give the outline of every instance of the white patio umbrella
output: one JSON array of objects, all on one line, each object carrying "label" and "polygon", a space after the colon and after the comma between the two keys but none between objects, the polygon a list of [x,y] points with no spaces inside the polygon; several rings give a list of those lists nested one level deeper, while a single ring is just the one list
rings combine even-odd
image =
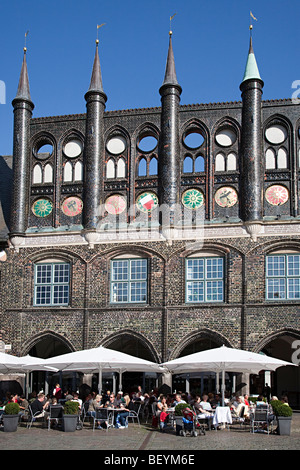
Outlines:
[{"label": "white patio umbrella", "polygon": [[180,373],[192,371],[209,371],[222,374],[222,404],[224,407],[225,376],[225,372],[257,373],[261,370],[268,370],[273,371],[282,366],[295,366],[296,364],[291,363],[261,354],[223,346],[218,348],[202,351],[182,357],[176,359],[162,364],[161,365],[165,367],[172,373]]},{"label": "white patio umbrella", "polygon": [[[28,355],[20,357],[7,354],[3,353],[0,353],[0,373],[7,374],[15,374],[26,373],[26,384],[30,383],[29,382],[29,373],[36,370],[43,371],[56,372],[58,369],[44,365],[45,360],[34,357]],[[28,395],[28,387],[26,387],[26,398]]]},{"label": "white patio umbrella", "polygon": [[120,352],[100,346],[101,347],[72,352],[54,357],[45,360],[44,365],[47,366],[53,367],[61,371],[71,371],[95,373],[99,373],[99,391],[100,391],[102,380],[102,372],[112,371],[116,371],[121,374],[127,371],[152,372],[162,373],[165,369],[158,364]]}]

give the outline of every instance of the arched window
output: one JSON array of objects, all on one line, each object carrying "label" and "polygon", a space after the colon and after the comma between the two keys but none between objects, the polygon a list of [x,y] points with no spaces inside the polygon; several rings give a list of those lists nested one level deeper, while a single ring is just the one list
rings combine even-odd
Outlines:
[{"label": "arched window", "polygon": [[275,152],[270,148],[268,149],[267,149],[265,157],[266,159],[266,164],[265,162],[266,169],[275,169],[276,167],[276,161]]},{"label": "arched window", "polygon": [[70,162],[66,162],[64,169],[64,182],[72,182],[73,178],[73,171],[72,164]]},{"label": "arched window", "polygon": [[113,159],[109,159],[106,166],[106,178],[109,179],[114,179],[115,177],[115,163]]},{"label": "arched window", "polygon": [[151,158],[149,165],[149,175],[157,175],[158,173],[158,163],[157,158],[153,157],[154,158]]},{"label": "arched window", "polygon": [[76,161],[74,172],[74,181],[82,181],[83,177],[83,166],[82,162],[78,161],[77,163]]},{"label": "arched window", "polygon": [[117,166],[117,178],[124,178],[125,176],[125,160],[122,158],[121,157],[118,161]]},{"label": "arched window", "polygon": [[145,158],[143,158],[139,161],[138,172],[138,176],[146,176],[147,174],[147,163]]},{"label": "arched window", "polygon": [[236,156],[234,153],[229,153],[227,157],[227,171],[235,171],[237,169],[237,165]]},{"label": "arched window", "polygon": [[110,298],[112,303],[143,303],[147,302],[147,291],[148,269],[148,264],[147,259],[138,257],[127,257],[124,254],[122,257],[113,259],[111,262],[111,291]]},{"label": "arched window", "polygon": [[33,172],[33,184],[41,184],[42,182],[42,169],[40,165],[38,164],[37,163],[34,167]]},{"label": "arched window", "polygon": [[225,158],[223,154],[220,153],[216,155],[215,162],[215,171],[225,171]]},{"label": "arched window", "polygon": [[205,170],[205,164],[204,157],[202,156],[198,156],[195,161],[195,162],[194,172],[204,172]]},{"label": "arched window", "polygon": [[200,253],[189,257],[186,260],[186,303],[224,302],[224,258],[210,253]]},{"label": "arched window", "polygon": [[284,148],[280,148],[278,151],[277,162],[277,168],[280,169],[286,169],[287,167],[287,153],[285,149]]},{"label": "arched window", "polygon": [[186,158],[185,156],[183,167],[183,173],[192,173],[193,171],[193,159],[191,157],[187,156]]},{"label": "arched window", "polygon": [[57,260],[49,260],[37,263],[36,262],[34,269],[34,306],[63,306],[69,304],[70,267],[69,263]]},{"label": "arched window", "polygon": [[269,254],[266,258],[266,300],[280,300],[284,299],[289,300],[300,299],[300,253],[294,252],[288,253],[285,251]]},{"label": "arched window", "polygon": [[53,170],[52,165],[48,164],[47,164],[44,169],[44,183],[52,183],[53,181]]}]

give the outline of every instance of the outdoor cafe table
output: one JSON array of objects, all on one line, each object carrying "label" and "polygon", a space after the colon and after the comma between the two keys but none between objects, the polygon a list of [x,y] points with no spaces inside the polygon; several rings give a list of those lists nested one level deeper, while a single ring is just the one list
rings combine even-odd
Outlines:
[{"label": "outdoor cafe table", "polygon": [[219,406],[217,408],[216,406],[215,412],[213,418],[213,425],[216,427],[223,423],[232,424],[232,417],[230,409],[228,406],[223,407]]}]

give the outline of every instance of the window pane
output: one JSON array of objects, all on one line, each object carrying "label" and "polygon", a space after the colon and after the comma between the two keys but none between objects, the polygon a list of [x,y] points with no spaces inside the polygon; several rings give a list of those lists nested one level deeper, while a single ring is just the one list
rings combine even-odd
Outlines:
[{"label": "window pane", "polygon": [[208,281],[207,284],[207,288],[206,299],[208,302],[213,301],[223,301],[223,282],[221,281]]},{"label": "window pane", "polygon": [[62,305],[68,304],[69,300],[69,286],[65,286],[54,286],[53,295],[53,304],[57,304]]},{"label": "window pane", "polygon": [[223,259],[221,258],[211,258],[206,260],[206,265],[207,273],[206,275],[207,279],[222,279],[223,277]]},{"label": "window pane", "polygon": [[202,281],[196,281],[194,282],[187,282],[187,302],[203,302],[204,300],[204,282]]},{"label": "window pane", "polygon": [[120,260],[116,261],[112,261],[112,280],[120,281],[120,280],[124,281],[128,280],[128,261],[126,260]]},{"label": "window pane", "polygon": [[145,302],[146,300],[146,282],[132,282],[131,285],[131,302]]},{"label": "window pane", "polygon": [[112,286],[112,301],[115,302],[127,302],[128,300],[128,285],[127,283],[123,283],[117,282],[119,283],[113,283]]},{"label": "window pane", "polygon": [[287,258],[287,267],[288,265],[287,271],[287,275],[290,276],[300,276],[300,256],[298,255],[288,255]]},{"label": "window pane", "polygon": [[47,305],[51,304],[51,286],[37,286],[36,291],[36,305]]},{"label": "window pane", "polygon": [[141,260],[132,260],[131,263],[131,272],[130,279],[133,280],[143,280],[147,279],[147,260],[143,259]]},{"label": "window pane", "polygon": [[67,264],[57,264],[55,265],[54,266],[54,283],[68,283],[69,281],[69,265]]},{"label": "window pane", "polygon": [[284,254],[279,256],[271,256],[267,258],[267,276],[284,276],[285,274],[285,258]]},{"label": "window pane", "polygon": [[270,299],[284,299],[285,297],[285,279],[268,279],[267,282],[267,298]]},{"label": "window pane", "polygon": [[52,266],[50,265],[37,265],[36,268],[36,283],[39,284],[43,284],[50,283],[51,281],[51,274]]},{"label": "window pane", "polygon": [[292,278],[290,279],[288,279],[288,299],[299,299],[300,297],[300,279],[296,279]]},{"label": "window pane", "polygon": [[188,259],[187,262],[187,278],[188,280],[199,279],[203,279],[204,277],[204,259]]}]

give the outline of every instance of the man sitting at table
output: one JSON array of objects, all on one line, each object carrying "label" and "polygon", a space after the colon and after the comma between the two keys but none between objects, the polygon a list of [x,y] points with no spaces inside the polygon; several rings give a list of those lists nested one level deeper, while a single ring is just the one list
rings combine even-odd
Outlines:
[{"label": "man sitting at table", "polygon": [[186,403],[187,402],[183,400],[181,394],[176,394],[175,396],[175,400],[172,405],[172,407],[177,407],[175,406],[182,403]]},{"label": "man sitting at table", "polygon": [[109,400],[105,403],[105,407],[108,408],[118,408],[119,405],[118,400],[116,400],[114,393],[111,393],[109,397]]},{"label": "man sitting at table", "polygon": [[45,396],[43,393],[39,393],[37,397],[31,404],[31,409],[34,416],[36,418],[45,417],[45,421],[49,415],[49,412],[45,411],[47,409],[49,405],[49,401],[45,401]]}]

